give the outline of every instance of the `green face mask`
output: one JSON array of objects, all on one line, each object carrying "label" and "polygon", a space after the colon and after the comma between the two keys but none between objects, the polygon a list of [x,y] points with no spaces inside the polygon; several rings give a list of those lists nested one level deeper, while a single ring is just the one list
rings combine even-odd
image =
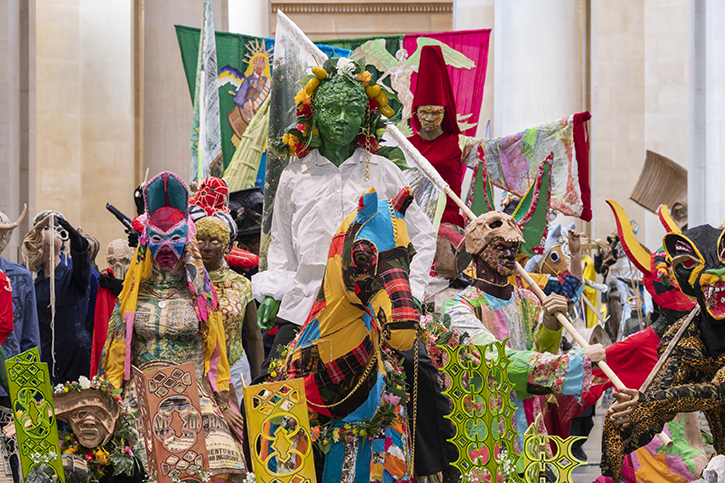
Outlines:
[{"label": "green face mask", "polygon": [[352,155],[355,148],[354,144],[364,120],[367,103],[366,95],[361,85],[354,84],[341,77],[335,77],[320,87],[315,97],[313,112],[313,117],[322,139],[321,154],[338,166]]}]

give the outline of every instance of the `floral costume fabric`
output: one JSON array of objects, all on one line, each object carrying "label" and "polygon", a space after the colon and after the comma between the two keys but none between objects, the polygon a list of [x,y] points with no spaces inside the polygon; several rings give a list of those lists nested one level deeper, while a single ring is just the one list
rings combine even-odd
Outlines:
[{"label": "floral costume fabric", "polygon": [[[231,270],[225,261],[219,269],[209,272],[210,279],[217,295],[224,322],[224,328],[227,347],[227,357],[229,362],[232,382],[237,392],[241,393],[242,388],[241,373],[246,362],[243,344],[243,324],[247,306],[252,300],[251,281]],[[245,370],[249,370],[248,362]]]},{"label": "floral costume fabric", "polygon": [[475,286],[471,286],[443,302],[444,321],[450,322],[450,330],[469,335],[468,343],[483,345],[508,338],[506,355],[512,361],[506,373],[516,392],[516,426],[520,434],[517,449],[523,444],[522,435],[538,414],[542,412],[542,401],[531,395],[555,394],[572,395],[579,399],[591,384],[591,360],[585,352],[576,350],[566,354],[558,354],[562,328],[553,332],[540,323],[543,312],[543,308],[534,294],[527,290],[515,287],[509,300],[502,300],[487,294]]}]

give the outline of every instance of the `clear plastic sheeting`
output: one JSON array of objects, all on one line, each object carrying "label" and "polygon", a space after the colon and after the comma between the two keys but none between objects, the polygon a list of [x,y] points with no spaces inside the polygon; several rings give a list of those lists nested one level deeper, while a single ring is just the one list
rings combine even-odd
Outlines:
[{"label": "clear plastic sheeting", "polygon": [[281,173],[292,159],[276,149],[276,141],[281,138],[286,128],[295,121],[294,96],[301,87],[297,82],[306,75],[311,67],[323,64],[328,58],[282,11],[278,11],[275,42],[274,73],[269,110],[269,138],[265,180],[262,232],[260,244],[260,270],[265,270],[267,266],[267,252],[269,243],[274,200]]}]

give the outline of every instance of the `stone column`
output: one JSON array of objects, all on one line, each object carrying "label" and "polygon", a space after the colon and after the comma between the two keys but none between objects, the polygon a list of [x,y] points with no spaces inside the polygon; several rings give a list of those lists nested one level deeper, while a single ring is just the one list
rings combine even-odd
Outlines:
[{"label": "stone column", "polygon": [[[189,147],[193,112],[193,108],[183,67],[174,25],[181,25],[201,28],[204,0],[176,0],[172,2],[158,1],[145,1],[143,15],[144,23],[143,42],[144,48],[143,79],[144,102],[143,131],[143,170],[149,167],[149,178],[164,170],[170,170],[188,181],[190,174],[191,155]],[[225,12],[228,0],[213,0],[214,25],[217,31],[227,31]],[[136,12],[137,20],[142,12]]]},{"label": "stone column", "polygon": [[707,35],[705,14],[706,10],[706,2],[702,0],[695,0],[688,3],[688,68],[688,113],[691,119],[689,126],[688,159],[688,226],[696,226],[706,222],[706,202],[707,198],[706,183],[706,171],[707,161],[705,156],[706,130],[706,39]]},{"label": "stone column", "polygon": [[[494,29],[495,0],[453,0],[453,30]],[[484,92],[477,130],[477,136],[483,136],[488,119],[492,119],[493,126],[494,98],[494,35],[492,31],[489,43],[488,60]]]},{"label": "stone column", "polygon": [[37,68],[38,72],[37,133],[37,208],[30,212],[31,217],[38,211],[48,209],[61,211],[70,223],[99,239],[102,248],[97,261],[101,269],[105,266],[105,249],[111,240],[125,236],[122,225],[105,210],[105,204],[109,201],[130,216],[133,212],[134,164],[132,35],[133,31],[132,0],[37,0]]},{"label": "stone column", "polygon": [[[628,198],[644,163],[645,150],[644,133],[645,79],[644,0],[592,0],[592,89],[591,154],[592,206],[593,210],[592,233],[597,238],[603,238],[616,228],[613,215],[605,200],[614,199],[622,205],[629,216],[646,229],[644,209]],[[644,242],[645,232],[640,231],[638,238]]]},{"label": "stone column", "polygon": [[[28,204],[29,217],[33,215],[35,208],[35,69],[35,17],[36,5],[35,0],[0,0],[0,209],[14,221],[21,211],[24,203]],[[15,262],[19,261],[19,246],[28,228],[28,216],[25,220],[14,232],[9,245],[2,254],[4,258]]]},{"label": "stone column", "polygon": [[494,26],[494,136],[510,135],[532,126],[554,120],[580,111],[582,107],[581,85],[580,8],[579,0],[551,0],[544,2],[533,0],[496,0]]},{"label": "stone column", "polygon": [[269,0],[258,0],[251,2],[244,0],[228,0],[229,20],[229,31],[248,35],[264,37],[271,37],[270,21],[271,7]]},{"label": "stone column", "polygon": [[706,0],[697,0],[690,3],[690,24],[693,28],[690,35],[691,77],[694,83],[690,90],[690,105],[694,120],[691,126],[693,137],[690,147],[690,167],[688,179],[689,226],[707,223],[716,227],[722,225],[725,209],[722,205],[725,176],[723,165],[725,161],[725,92],[725,34],[722,30],[722,24],[725,20],[725,6],[722,2]]},{"label": "stone column", "polygon": [[[637,134],[644,132],[645,148],[666,156],[687,168],[688,156],[688,131],[689,127],[688,110],[687,46],[688,42],[688,0],[671,0],[667,2],[656,0],[645,0],[644,21],[645,58],[644,67],[644,125],[635,127],[633,132]],[[653,251],[661,245],[665,231],[657,215],[645,210],[644,221],[638,220],[644,229],[643,235],[637,238]]]},{"label": "stone column", "polygon": [[123,226],[104,207],[109,201],[128,216],[135,217],[135,209],[133,201],[134,179],[134,99],[133,70],[133,0],[80,0],[79,37],[80,58],[79,67],[79,98],[80,184],[82,200],[80,204],[80,221],[72,220],[82,226],[85,232],[98,238],[101,248],[96,261],[101,269],[106,266],[105,253],[109,242],[117,238],[126,238]]}]

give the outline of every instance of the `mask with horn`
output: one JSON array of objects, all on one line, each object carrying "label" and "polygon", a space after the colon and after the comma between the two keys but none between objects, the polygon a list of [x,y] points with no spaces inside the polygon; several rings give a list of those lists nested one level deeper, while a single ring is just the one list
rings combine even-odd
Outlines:
[{"label": "mask with horn", "polygon": [[23,210],[18,219],[13,223],[10,222],[10,220],[5,213],[0,212],[0,253],[2,253],[9,243],[10,239],[12,235],[12,230],[18,226],[23,220],[25,216],[27,209],[27,205],[24,205]]}]

